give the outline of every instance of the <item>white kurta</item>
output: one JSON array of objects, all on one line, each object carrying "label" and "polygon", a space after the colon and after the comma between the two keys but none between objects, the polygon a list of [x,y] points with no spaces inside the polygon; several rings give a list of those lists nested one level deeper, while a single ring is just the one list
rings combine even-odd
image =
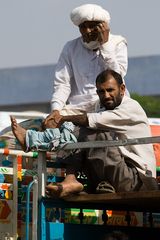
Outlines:
[{"label": "white kurta", "polygon": [[[89,121],[89,126],[94,129],[113,130],[117,133],[117,139],[124,139],[129,138],[127,139],[135,138],[150,137],[151,133],[149,123],[146,115],[144,111],[138,102],[126,96],[124,96],[121,104],[113,110],[107,110],[101,111],[97,113],[91,113],[87,114]],[[121,152],[123,156],[130,158],[132,163],[137,169],[143,173],[147,170],[149,170],[152,172],[152,176],[156,177],[156,162],[155,158],[152,144],[145,144],[141,145],[137,145],[123,146],[119,147]]]},{"label": "white kurta", "polygon": [[94,51],[89,50],[83,46],[81,37],[68,42],[64,47],[61,54],[55,70],[55,76],[53,84],[52,109],[62,110],[67,102],[72,108],[78,108],[86,110],[87,106],[95,102],[98,98],[96,93],[95,82],[97,75],[105,69],[110,68],[125,76],[127,71],[128,62],[127,49],[127,45],[126,41],[123,37],[109,34],[109,41],[101,46],[101,49]]}]

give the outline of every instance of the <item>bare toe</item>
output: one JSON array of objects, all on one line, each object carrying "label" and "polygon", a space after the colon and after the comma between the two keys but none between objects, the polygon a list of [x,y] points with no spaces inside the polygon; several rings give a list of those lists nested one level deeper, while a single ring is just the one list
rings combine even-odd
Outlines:
[{"label": "bare toe", "polygon": [[69,184],[65,182],[65,179],[63,182],[59,183],[50,183],[47,187],[46,185],[46,190],[47,196],[54,197],[63,198],[67,196],[72,194],[79,193],[83,190],[83,185],[77,181],[70,183]]},{"label": "bare toe", "polygon": [[20,144],[23,150],[25,151],[26,149],[26,143],[25,139],[26,135],[26,130],[19,125],[16,120],[13,116],[10,117],[11,121],[11,127],[14,135]]}]

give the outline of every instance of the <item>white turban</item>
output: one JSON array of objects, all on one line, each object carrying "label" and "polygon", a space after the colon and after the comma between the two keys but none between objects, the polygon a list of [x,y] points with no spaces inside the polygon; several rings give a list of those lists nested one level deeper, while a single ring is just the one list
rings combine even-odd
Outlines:
[{"label": "white turban", "polygon": [[71,14],[70,15],[72,22],[77,26],[78,26],[85,21],[103,21],[108,23],[109,25],[110,20],[110,16],[109,12],[104,9],[100,6],[95,4],[84,4],[72,10]]}]

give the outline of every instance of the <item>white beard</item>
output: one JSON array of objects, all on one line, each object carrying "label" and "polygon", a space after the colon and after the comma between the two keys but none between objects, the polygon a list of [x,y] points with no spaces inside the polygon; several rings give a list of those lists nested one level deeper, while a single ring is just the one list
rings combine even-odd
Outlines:
[{"label": "white beard", "polygon": [[90,50],[94,50],[99,48],[101,46],[98,40],[92,41],[88,42],[90,43],[84,42],[82,39],[82,43],[84,46],[85,47]]}]

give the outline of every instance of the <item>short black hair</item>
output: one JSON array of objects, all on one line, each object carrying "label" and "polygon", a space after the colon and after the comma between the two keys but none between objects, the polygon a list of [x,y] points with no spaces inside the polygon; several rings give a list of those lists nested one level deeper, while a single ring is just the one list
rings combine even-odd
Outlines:
[{"label": "short black hair", "polygon": [[99,84],[106,82],[110,77],[111,76],[116,80],[119,86],[122,84],[123,84],[123,80],[121,75],[113,70],[112,69],[108,69],[103,71],[97,76],[96,81],[96,85]]}]

